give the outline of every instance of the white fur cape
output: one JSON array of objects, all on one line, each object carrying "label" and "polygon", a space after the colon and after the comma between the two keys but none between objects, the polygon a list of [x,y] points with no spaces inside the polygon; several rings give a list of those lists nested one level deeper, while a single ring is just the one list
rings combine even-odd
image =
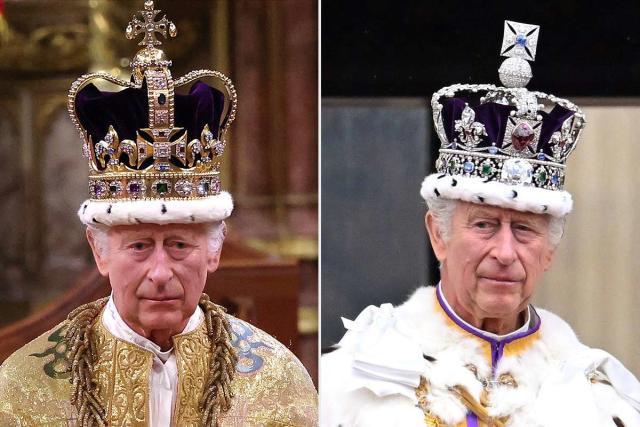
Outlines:
[{"label": "white fur cape", "polygon": [[[422,375],[429,380],[430,388],[427,397],[431,412],[449,425],[464,425],[467,409],[449,390],[451,386],[462,385],[479,401],[483,386],[465,365],[472,364],[477,367],[478,375],[484,378],[491,376],[491,361],[483,341],[453,324],[439,306],[435,296],[435,288],[424,287],[417,290],[407,302],[395,308],[388,304],[378,307],[370,306],[361,313],[355,321],[344,321],[348,331],[340,342],[338,350],[322,357],[320,369],[320,425],[327,427],[416,427],[425,425],[424,413],[416,405],[415,389]],[[640,383],[621,363],[604,351],[589,348],[581,344],[567,323],[550,312],[537,308],[541,321],[540,329],[524,346],[515,341],[511,343],[517,351],[506,351],[497,366],[495,378],[507,372],[516,380],[517,388],[499,385],[490,392],[488,410],[490,415],[496,417],[509,416],[508,427],[565,427],[570,426],[593,427],[616,427],[615,416],[627,427],[640,426]],[[596,372],[613,385],[590,382],[587,376]],[[433,357],[435,361],[424,359],[423,354]]]},{"label": "white fur cape", "polygon": [[178,223],[201,223],[221,221],[229,217],[233,209],[233,200],[229,193],[224,191],[217,195],[199,199],[175,200],[164,200],[104,201],[86,200],[80,207],[78,214],[79,218],[85,225],[92,224],[100,224],[105,226],[126,225],[145,223],[161,224]]}]

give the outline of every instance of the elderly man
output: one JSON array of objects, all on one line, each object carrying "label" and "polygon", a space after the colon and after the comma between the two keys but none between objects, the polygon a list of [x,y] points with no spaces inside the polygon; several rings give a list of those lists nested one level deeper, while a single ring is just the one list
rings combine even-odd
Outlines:
[{"label": "elderly man", "polygon": [[[315,388],[302,365],[289,350],[263,331],[227,314],[202,293],[208,273],[217,269],[225,233],[224,219],[232,212],[231,195],[221,191],[216,160],[224,151],[223,135],[235,117],[236,93],[230,80],[217,71],[202,70],[173,81],[164,53],[156,47],[155,31],[175,33],[175,26],[165,18],[152,24],[157,13],[151,1],[147,0],[142,15],[146,23],[134,19],[127,29],[128,38],[144,33],[143,47],[132,62],[134,79],[129,83],[103,73],[84,75],[72,85],[69,97],[69,111],[82,136],[90,170],[90,197],[77,212],[87,227],[87,237],[100,273],[110,279],[112,296],[78,307],[61,323],[10,356],[0,368],[0,425],[5,426],[125,426],[247,426],[251,425],[308,426],[317,425]],[[198,81],[185,96],[174,93],[174,88],[203,77],[218,77],[227,89],[228,99],[219,91]],[[101,92],[91,82],[101,77],[126,88],[118,92]]]},{"label": "elderly man", "polygon": [[[524,87],[531,76],[528,61],[534,59],[539,27],[506,21],[502,54],[508,57],[499,69],[504,88],[491,85],[453,85],[435,93],[432,100],[435,126],[442,144],[435,174],[426,177],[420,192],[429,206],[425,221],[433,251],[440,262],[441,282],[435,287],[420,288],[403,304],[395,308],[388,304],[367,307],[354,321],[343,320],[348,331],[334,352],[324,356],[321,366],[321,426],[405,426],[586,426],[601,427],[640,426],[640,383],[611,354],[581,344],[569,326],[560,318],[529,303],[541,276],[550,266],[572,203],[570,194],[562,190],[566,158],[574,148],[584,124],[584,116],[573,103],[538,92],[528,92]],[[539,101],[550,103],[553,108],[545,111]]]}]

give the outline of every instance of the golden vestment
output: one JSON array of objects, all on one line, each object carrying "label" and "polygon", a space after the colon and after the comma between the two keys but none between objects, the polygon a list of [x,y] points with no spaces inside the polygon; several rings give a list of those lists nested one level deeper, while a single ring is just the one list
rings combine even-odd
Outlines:
[{"label": "golden vestment", "polygon": [[[284,346],[268,334],[244,321],[227,315],[232,331],[232,345],[238,356],[235,375],[230,387],[234,395],[229,411],[221,413],[219,426],[317,426],[317,395],[311,379],[300,361]],[[71,403],[72,387],[67,344],[63,338],[68,321],[64,321],[12,354],[0,368],[0,426],[75,426],[78,421],[78,410]],[[149,395],[149,379],[153,356],[151,352],[114,336],[103,326],[101,313],[91,325],[92,339],[96,349],[97,359],[92,377],[96,382],[100,402],[105,409],[109,426],[148,427]],[[178,370],[178,384],[172,426],[200,426],[202,422],[199,404],[208,378],[211,349],[204,320],[194,331],[173,337]]]}]

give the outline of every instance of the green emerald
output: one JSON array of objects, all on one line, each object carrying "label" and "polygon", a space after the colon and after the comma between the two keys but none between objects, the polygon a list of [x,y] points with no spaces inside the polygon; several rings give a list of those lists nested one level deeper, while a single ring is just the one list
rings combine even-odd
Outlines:
[{"label": "green emerald", "polygon": [[483,164],[482,165],[481,174],[484,176],[490,175],[492,171],[492,165],[487,163]]},{"label": "green emerald", "polygon": [[538,171],[537,180],[539,184],[543,184],[547,180],[547,176],[546,171],[542,170]]},{"label": "green emerald", "polygon": [[157,183],[156,186],[156,191],[159,193],[167,193],[168,191],[168,184],[166,183]]}]

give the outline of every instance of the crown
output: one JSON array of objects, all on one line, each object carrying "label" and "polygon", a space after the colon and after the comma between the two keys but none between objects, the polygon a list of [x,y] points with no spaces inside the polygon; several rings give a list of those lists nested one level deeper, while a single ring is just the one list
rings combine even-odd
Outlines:
[{"label": "crown", "polygon": [[[532,76],[530,63],[535,57],[540,26],[505,21],[503,42],[499,53],[506,58],[499,68],[499,76],[504,87],[487,84],[455,84],[441,89],[433,94],[431,102],[435,128],[441,144],[436,165],[437,174],[441,179],[446,176],[465,178],[476,178],[475,183],[502,183],[508,187],[479,187],[478,194],[459,196],[470,201],[481,202],[495,195],[490,192],[503,191],[516,197],[519,192],[510,188],[514,186],[548,191],[530,193],[542,201],[533,208],[528,201],[524,207],[515,201],[507,203],[492,203],[541,212],[565,213],[571,206],[570,194],[551,195],[549,191],[563,192],[567,158],[575,148],[586,122],[583,112],[570,101],[537,91],[530,91],[525,88]],[[441,192],[435,182],[439,177],[433,177],[428,186],[423,185],[423,197],[432,197],[426,191]],[[544,202],[550,197],[549,203]]]},{"label": "crown", "polygon": [[[89,222],[97,217],[88,218],[86,210],[96,212],[96,202],[108,202],[109,214],[116,206],[116,202],[152,201],[199,201],[221,195],[219,159],[226,147],[225,134],[235,118],[237,106],[237,95],[232,81],[221,72],[206,69],[194,71],[174,80],[170,70],[172,63],[158,46],[162,44],[155,35],[176,37],[177,27],[164,16],[157,20],[160,11],[155,9],[153,0],[146,0],[139,19],[135,15],[126,28],[126,37],[130,40],[142,35],[141,47],[131,63],[132,72],[131,81],[125,81],[103,72],[85,74],[72,83],[68,96],[68,112],[83,141],[83,154],[89,162],[89,198],[79,213],[84,222]],[[123,88],[117,92],[102,92],[93,83],[99,80],[106,81]],[[224,86],[227,96],[199,80],[205,78],[218,79]],[[175,89],[196,81],[186,95],[175,94]],[[231,198],[226,196],[225,216],[231,212]]]}]

